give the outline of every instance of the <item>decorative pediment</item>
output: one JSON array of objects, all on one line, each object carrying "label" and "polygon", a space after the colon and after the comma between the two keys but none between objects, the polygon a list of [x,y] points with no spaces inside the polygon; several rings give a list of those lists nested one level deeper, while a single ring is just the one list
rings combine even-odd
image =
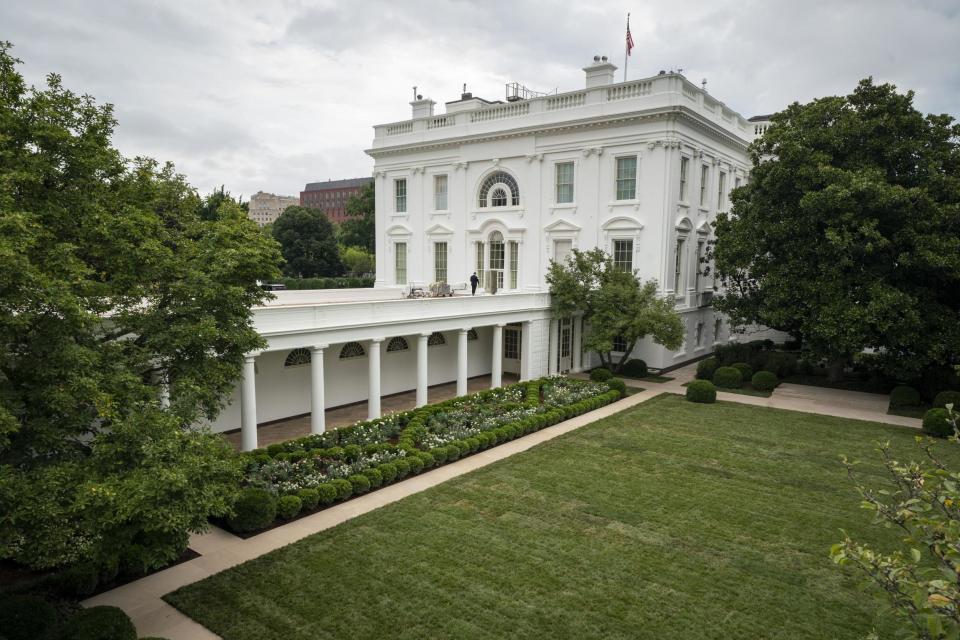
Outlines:
[{"label": "decorative pediment", "polygon": [[675,227],[677,231],[684,233],[688,233],[693,230],[693,226],[691,222],[688,217],[683,216],[679,216],[675,224]]},{"label": "decorative pediment", "polygon": [[549,233],[567,232],[568,233],[577,232],[581,230],[581,227],[573,223],[561,218],[546,226],[544,230]]},{"label": "decorative pediment", "polygon": [[697,233],[701,235],[709,235],[712,230],[710,223],[705,220],[700,222],[697,226]]},{"label": "decorative pediment", "polygon": [[453,229],[443,224],[438,223],[426,229],[425,233],[432,236],[441,235],[451,235],[455,232]]},{"label": "decorative pediment", "polygon": [[636,231],[644,228],[644,225],[640,221],[630,217],[624,216],[618,216],[607,221],[602,225],[602,229],[606,231]]},{"label": "decorative pediment", "polygon": [[526,231],[526,227],[508,223],[506,220],[496,217],[490,217],[485,219],[476,229],[469,230],[469,232],[474,234],[479,233],[485,233],[491,228],[497,228],[508,231],[513,234],[522,233]]},{"label": "decorative pediment", "polygon": [[412,235],[412,230],[406,225],[397,223],[387,228],[386,233],[389,236],[408,236]]}]

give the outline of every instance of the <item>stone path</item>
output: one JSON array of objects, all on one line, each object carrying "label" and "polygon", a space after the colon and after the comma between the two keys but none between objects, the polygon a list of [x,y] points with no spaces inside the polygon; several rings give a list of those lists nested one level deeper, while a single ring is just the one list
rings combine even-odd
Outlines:
[{"label": "stone path", "polygon": [[[670,372],[675,379],[665,383],[627,379],[627,385],[646,389],[610,405],[365,495],[245,540],[219,529],[191,538],[190,546],[202,556],[83,601],[84,606],[107,605],[118,606],[128,613],[134,622],[140,636],[158,636],[172,640],[216,640],[217,636],[164,602],[161,597],[167,593],[346,521],[350,519],[508,457],[595,421],[640,404],[664,392],[684,394],[683,383],[694,378],[695,364]],[[886,415],[887,396],[798,385],[784,384],[769,398],[764,398],[719,392],[718,399],[740,403],[886,423],[919,428],[921,420]]]}]

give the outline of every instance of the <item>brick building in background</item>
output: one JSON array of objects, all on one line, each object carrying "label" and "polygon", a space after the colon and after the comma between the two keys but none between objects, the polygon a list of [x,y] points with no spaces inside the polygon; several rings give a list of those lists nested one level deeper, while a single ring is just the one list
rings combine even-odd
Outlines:
[{"label": "brick building in background", "polygon": [[350,197],[359,194],[363,186],[374,181],[372,177],[338,180],[331,180],[306,184],[305,190],[300,193],[300,206],[316,208],[323,210],[331,221],[337,223],[341,222],[347,218],[346,204]]}]

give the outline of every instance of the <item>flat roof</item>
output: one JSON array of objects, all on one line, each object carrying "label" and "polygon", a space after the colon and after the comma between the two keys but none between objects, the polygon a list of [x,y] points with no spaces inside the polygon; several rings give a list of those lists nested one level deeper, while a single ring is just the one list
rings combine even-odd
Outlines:
[{"label": "flat roof", "polygon": [[330,180],[323,182],[306,183],[304,191],[320,191],[330,189],[348,188],[355,187],[360,187],[373,181],[373,177],[356,178],[336,180]]}]

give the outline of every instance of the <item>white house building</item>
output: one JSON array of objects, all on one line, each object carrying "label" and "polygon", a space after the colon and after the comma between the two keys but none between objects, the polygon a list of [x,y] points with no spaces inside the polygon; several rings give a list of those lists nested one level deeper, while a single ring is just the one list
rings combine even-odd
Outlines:
[{"label": "white house building", "polygon": [[[213,428],[220,431],[242,427],[244,448],[256,447],[256,424],[311,412],[313,431],[324,430],[324,408],[367,400],[370,417],[379,416],[381,395],[416,389],[417,405],[427,402],[429,385],[457,380],[458,391],[465,392],[467,377],[490,374],[493,387],[501,383],[503,372],[513,372],[522,379],[585,368],[591,363],[580,347],[582,324],[577,320],[551,320],[545,275],[550,261],[563,259],[572,249],[604,248],[622,268],[635,270],[641,279],[657,279],[662,295],[674,297],[687,329],[686,344],[674,353],[650,342],[638,345],[635,355],[655,368],[669,368],[704,355],[730,334],[710,305],[714,283],[698,269],[717,212],[727,209],[729,191],[745,181],[749,170],[747,146],[762,129],[763,121],[750,122],[675,72],[623,83],[614,83],[615,66],[600,57],[586,67],[584,89],[495,103],[465,93],[437,114],[435,101],[416,97],[410,119],[376,126],[372,147],[367,152],[375,162],[377,258],[376,286],[373,290],[280,292],[276,300],[255,311],[255,325],[270,345],[264,352],[248,356],[243,381]],[[453,298],[406,299],[407,290],[437,282],[455,284]],[[475,271],[482,282],[475,297],[464,284]]]}]

